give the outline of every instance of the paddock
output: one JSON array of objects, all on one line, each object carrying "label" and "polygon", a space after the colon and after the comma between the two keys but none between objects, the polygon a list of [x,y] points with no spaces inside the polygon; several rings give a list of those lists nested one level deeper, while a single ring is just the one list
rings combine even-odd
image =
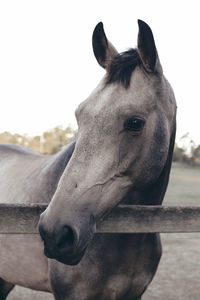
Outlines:
[{"label": "paddock", "polygon": [[[200,288],[200,278],[199,274],[200,264],[200,256],[199,252],[200,244],[200,238],[198,221],[199,217],[199,192],[200,170],[175,164],[172,168],[171,178],[165,201],[166,206],[161,208],[152,208],[162,212],[168,210],[172,216],[174,211],[182,220],[183,213],[190,212],[194,210],[196,215],[196,224],[197,228],[192,228],[197,232],[190,232],[191,228],[190,221],[187,220],[186,215],[181,222],[185,225],[184,220],[188,221],[187,233],[181,233],[180,227],[172,228],[179,233],[162,233],[161,236],[163,247],[163,255],[156,275],[143,297],[144,300],[182,300],[186,299],[199,300]],[[33,291],[20,287],[16,287],[14,291],[8,296],[8,300],[31,300],[37,298],[44,300],[53,300],[53,296],[49,294]],[[35,221],[33,221],[34,232],[37,232],[37,220],[39,213],[44,209],[41,205],[30,208],[11,207],[15,218],[17,209],[23,215],[26,210],[25,218],[22,218],[20,222],[22,229],[27,222],[31,228],[28,212],[35,215]],[[161,218],[161,224],[168,222],[167,227],[171,223]],[[157,224],[160,217],[156,216]],[[188,206],[182,207],[181,203]],[[169,205],[177,205],[170,208]],[[9,214],[9,208],[6,213]],[[182,226],[180,222],[178,226]],[[96,229],[100,230],[100,227]],[[166,227],[164,229],[166,232]]]},{"label": "paddock", "polygon": [[[189,255],[195,252],[198,254],[199,248],[199,243],[197,239],[200,238],[200,206],[187,207],[189,206],[179,207],[159,206],[149,207],[135,206],[137,207],[121,206],[114,210],[110,216],[103,222],[97,226],[97,232],[127,232],[131,233],[146,232],[163,232],[162,238],[164,254],[156,275],[152,283],[143,297],[144,300],[152,299],[153,300],[160,300],[159,295],[163,297],[163,289],[172,289],[172,285],[177,296],[174,299],[166,296],[166,300],[185,299],[185,292],[182,286],[184,284],[188,285],[188,280],[192,278],[193,285],[196,285],[196,291],[190,285],[187,291],[188,295],[193,295],[191,299],[199,299],[199,261],[191,263],[192,257]],[[11,205],[9,206],[1,204],[0,207],[0,231],[5,234],[16,233],[37,234],[37,223],[40,213],[45,209],[46,205]],[[44,293],[36,292],[21,288],[17,288],[18,299],[12,292],[8,298],[9,300],[30,299],[35,296],[43,300],[52,300],[54,296]],[[157,291],[157,296],[155,297],[153,290]],[[165,272],[167,262],[168,272]],[[185,282],[179,279],[185,277]],[[161,283],[165,282],[165,288]],[[177,255],[179,257],[177,262]]]}]

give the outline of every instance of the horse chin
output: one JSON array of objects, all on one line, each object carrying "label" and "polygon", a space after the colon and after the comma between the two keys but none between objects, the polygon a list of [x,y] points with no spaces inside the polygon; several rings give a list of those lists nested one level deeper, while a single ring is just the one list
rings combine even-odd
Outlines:
[{"label": "horse chin", "polygon": [[65,257],[57,258],[58,261],[66,265],[74,266],[78,264],[79,264],[79,263],[81,260],[84,254],[84,252],[78,255],[79,256],[71,257]]},{"label": "horse chin", "polygon": [[45,248],[44,251],[45,256],[46,256],[51,259],[54,259],[66,265],[70,265],[71,266],[79,264],[79,263],[84,255],[86,250],[86,247],[83,251],[76,255],[62,255],[56,254],[58,255],[51,255]]}]

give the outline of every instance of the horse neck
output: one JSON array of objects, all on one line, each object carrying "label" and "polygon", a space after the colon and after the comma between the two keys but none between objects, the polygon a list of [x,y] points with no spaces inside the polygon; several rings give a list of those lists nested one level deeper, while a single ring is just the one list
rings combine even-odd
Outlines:
[{"label": "horse neck", "polygon": [[131,205],[144,205],[144,201],[142,193],[142,191],[136,190],[131,190],[123,199],[120,203],[120,204]]},{"label": "horse neck", "polygon": [[169,173],[165,171],[166,165],[163,171],[157,181],[151,185],[150,185],[139,190],[131,190],[124,198],[120,204],[135,205],[161,205],[163,201],[168,183],[169,179]]},{"label": "horse neck", "polygon": [[48,193],[50,198],[52,197],[55,192],[56,189],[59,181],[72,155],[75,145],[75,141],[73,141],[65,147],[59,152],[52,156],[48,163],[43,170],[43,174],[44,174],[43,178],[45,179],[46,184],[48,188]]}]

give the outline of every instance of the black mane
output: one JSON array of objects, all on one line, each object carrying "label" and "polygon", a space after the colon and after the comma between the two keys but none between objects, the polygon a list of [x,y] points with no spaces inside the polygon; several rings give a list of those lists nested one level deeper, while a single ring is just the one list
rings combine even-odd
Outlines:
[{"label": "black mane", "polygon": [[108,74],[106,83],[108,84],[112,83],[117,82],[121,83],[125,88],[128,88],[130,84],[130,81],[132,73],[136,67],[142,65],[142,62],[139,55],[137,50],[135,49],[131,49],[127,51],[122,53],[115,57],[113,61],[111,63]]}]

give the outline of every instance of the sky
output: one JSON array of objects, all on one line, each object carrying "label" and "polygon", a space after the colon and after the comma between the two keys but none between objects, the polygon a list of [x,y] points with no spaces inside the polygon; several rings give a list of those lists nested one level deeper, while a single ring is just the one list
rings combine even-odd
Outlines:
[{"label": "sky", "polygon": [[76,127],[74,112],[79,103],[86,99],[104,75],[104,70],[99,66],[94,58],[91,41],[93,29],[99,21],[103,22],[106,35],[119,52],[125,51],[131,47],[136,47],[138,30],[137,19],[141,19],[148,23],[152,29],[159,55],[165,75],[173,87],[176,96],[178,108],[177,125],[178,123],[177,142],[185,133],[189,132],[192,139],[198,144],[200,143],[200,104],[200,58],[200,29],[199,2],[194,0],[186,1],[171,0],[165,1],[158,0],[122,1],[115,0],[99,1],[93,0],[75,1],[28,0],[22,1],[0,0],[0,132],[7,131],[31,135],[35,135],[59,125]]}]

